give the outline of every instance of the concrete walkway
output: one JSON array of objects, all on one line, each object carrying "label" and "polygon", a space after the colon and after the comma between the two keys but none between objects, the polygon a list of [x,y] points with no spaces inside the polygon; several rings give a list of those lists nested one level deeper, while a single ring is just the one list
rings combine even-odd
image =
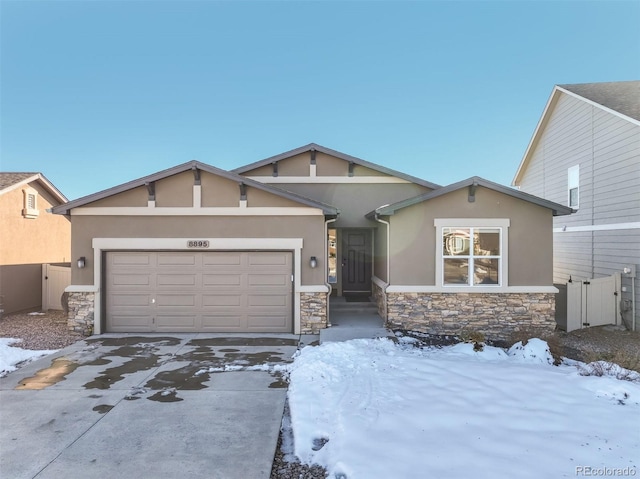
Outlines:
[{"label": "concrete walkway", "polygon": [[127,478],[183,478],[256,479],[269,477],[278,437],[286,394],[286,384],[277,374],[277,367],[290,361],[298,346],[299,336],[289,335],[240,336],[201,334],[132,335],[105,335],[88,339],[24,367],[0,379],[0,469],[2,477],[50,479]]}]

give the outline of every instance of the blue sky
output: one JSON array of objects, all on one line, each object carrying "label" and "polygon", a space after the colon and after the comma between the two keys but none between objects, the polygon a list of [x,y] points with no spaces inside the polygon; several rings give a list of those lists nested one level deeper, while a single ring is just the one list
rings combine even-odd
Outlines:
[{"label": "blue sky", "polygon": [[640,1],[506,1],[442,2],[290,1],[286,2],[146,1],[1,1],[0,168],[4,171],[41,171],[71,200],[194,159],[229,170],[312,142],[444,185],[475,175],[509,185],[555,84],[640,79]]}]

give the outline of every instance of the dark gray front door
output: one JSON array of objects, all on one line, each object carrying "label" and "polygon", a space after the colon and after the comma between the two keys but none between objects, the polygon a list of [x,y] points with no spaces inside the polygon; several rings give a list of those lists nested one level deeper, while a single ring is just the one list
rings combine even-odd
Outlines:
[{"label": "dark gray front door", "polygon": [[371,292],[371,231],[367,229],[344,229],[342,232],[342,289],[344,293],[355,292]]}]

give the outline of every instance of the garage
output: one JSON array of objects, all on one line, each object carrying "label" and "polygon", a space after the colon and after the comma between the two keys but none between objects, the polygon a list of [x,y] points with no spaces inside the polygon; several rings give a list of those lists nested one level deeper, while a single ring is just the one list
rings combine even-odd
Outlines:
[{"label": "garage", "polygon": [[107,332],[258,332],[292,333],[293,261],[291,251],[107,251],[105,255],[105,310]]}]

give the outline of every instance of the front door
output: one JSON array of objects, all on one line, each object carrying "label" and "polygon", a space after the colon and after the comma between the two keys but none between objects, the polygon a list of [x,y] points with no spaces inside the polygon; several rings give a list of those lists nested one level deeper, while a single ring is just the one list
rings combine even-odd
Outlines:
[{"label": "front door", "polygon": [[342,287],[343,293],[362,292],[370,293],[371,289],[371,230],[365,229],[345,229],[341,232],[342,240],[341,263],[342,275]]}]

